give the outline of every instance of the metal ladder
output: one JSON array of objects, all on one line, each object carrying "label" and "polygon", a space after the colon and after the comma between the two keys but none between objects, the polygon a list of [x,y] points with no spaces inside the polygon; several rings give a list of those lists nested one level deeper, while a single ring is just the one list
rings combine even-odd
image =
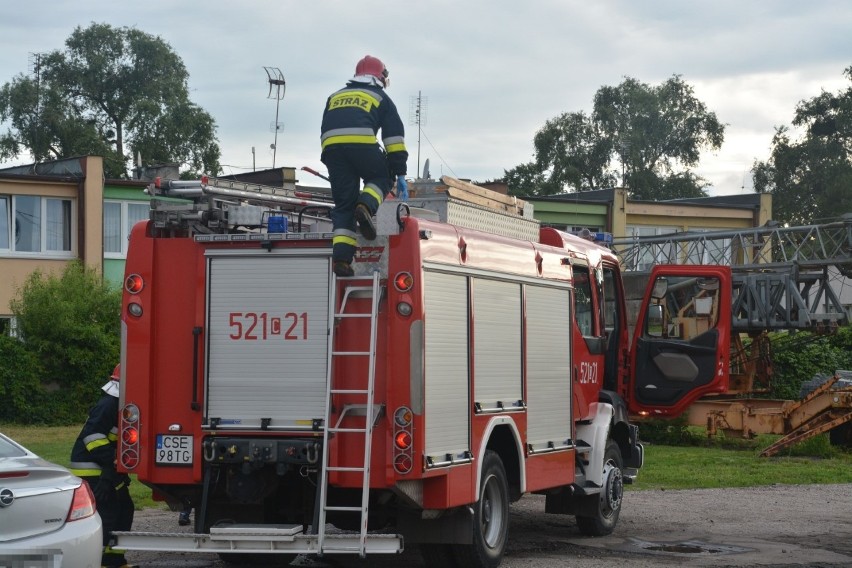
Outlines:
[{"label": "metal ladder", "polygon": [[[373,428],[378,414],[374,404],[374,393],[378,311],[382,290],[379,272],[373,272],[371,286],[344,283],[343,295],[338,312],[337,293],[338,281],[364,281],[364,277],[332,277],[332,292],[331,296],[332,316],[329,322],[327,391],[324,426],[321,478],[316,533],[318,537],[317,548],[320,555],[326,552],[356,552],[363,558],[366,554],[366,545],[369,507],[370,465]],[[362,476],[361,506],[329,506],[328,501],[329,472],[360,472]],[[360,534],[357,546],[344,543],[326,543],[326,519],[328,511],[343,511],[360,512]],[[345,318],[370,318],[370,330],[369,347],[367,351],[336,351],[336,324]],[[332,435],[343,436],[361,434],[364,438],[363,466],[329,466],[329,441]],[[368,357],[368,374],[363,388],[351,389],[336,388],[333,381],[335,364],[356,357]],[[336,424],[330,425],[331,403],[333,395],[353,395],[364,399],[363,404],[347,404],[341,411]],[[347,302],[358,293],[371,293],[371,307],[369,313],[346,313]],[[340,427],[345,417],[357,415],[364,414],[364,427]]]}]

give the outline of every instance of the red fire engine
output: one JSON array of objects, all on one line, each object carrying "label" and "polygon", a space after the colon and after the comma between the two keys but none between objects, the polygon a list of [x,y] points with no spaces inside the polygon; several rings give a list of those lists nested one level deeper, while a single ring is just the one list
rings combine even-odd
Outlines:
[{"label": "red fire engine", "polygon": [[294,190],[206,180],[165,184],[151,192],[194,199],[186,204],[152,200],[151,220],[135,225],[130,236],[122,319],[122,379],[119,464],[175,508],[194,506],[195,531],[175,534],[116,533],[116,545],[123,548],[258,554],[400,553],[404,544],[420,544],[427,561],[497,567],[506,545],[510,504],[526,493],[545,494],[547,513],[574,515],[586,535],[610,534],[619,519],[624,483],[632,483],[643,462],[643,449],[627,413],[670,414],[682,412],[695,398],[727,389],[728,338],[717,317],[730,313],[730,270],[725,267],[659,267],[630,347],[620,265],[609,249],[552,228],[540,228],[530,214],[495,210],[465,202],[425,184],[407,204],[390,199],[377,212],[378,239],[359,242],[353,278],[332,275],[330,225],[322,213],[329,200]]}]

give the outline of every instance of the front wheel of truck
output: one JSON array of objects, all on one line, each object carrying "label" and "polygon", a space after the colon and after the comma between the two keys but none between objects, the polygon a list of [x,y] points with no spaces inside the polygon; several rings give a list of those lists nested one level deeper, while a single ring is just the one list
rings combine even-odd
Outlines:
[{"label": "front wheel of truck", "polygon": [[623,461],[619,447],[615,441],[609,440],[606,447],[603,463],[603,483],[600,494],[583,497],[591,502],[583,509],[593,514],[577,515],[576,520],[581,533],[588,536],[604,536],[612,533],[617,523],[620,513],[623,497]]}]

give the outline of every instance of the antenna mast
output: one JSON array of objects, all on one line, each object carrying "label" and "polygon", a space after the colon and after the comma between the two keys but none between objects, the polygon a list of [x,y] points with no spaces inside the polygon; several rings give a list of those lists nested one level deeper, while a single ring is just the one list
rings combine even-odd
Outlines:
[{"label": "antenna mast", "polygon": [[280,69],[276,67],[263,67],[268,77],[269,90],[267,99],[276,99],[276,109],[275,122],[273,126],[275,134],[274,142],[271,147],[273,150],[273,162],[272,167],[275,168],[275,164],[277,151],[277,138],[281,125],[278,120],[280,103],[284,96],[286,84],[284,77]]},{"label": "antenna mast", "polygon": [[421,91],[418,91],[417,97],[412,97],[410,100],[410,124],[416,124],[418,128],[417,155],[417,175],[420,176],[420,149],[421,129],[422,125],[426,123],[426,112],[428,104],[428,98],[423,96]]},{"label": "antenna mast", "polygon": [[35,76],[36,90],[36,118],[33,130],[33,156],[36,163],[40,162],[42,158],[40,150],[39,137],[41,126],[41,87],[42,53],[33,52],[29,54],[29,64],[30,72]]}]

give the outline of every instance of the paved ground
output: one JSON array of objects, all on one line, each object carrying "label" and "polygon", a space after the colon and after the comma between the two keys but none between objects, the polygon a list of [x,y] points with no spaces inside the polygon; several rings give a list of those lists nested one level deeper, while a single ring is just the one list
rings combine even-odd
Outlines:
[{"label": "paved ground", "polygon": [[[527,496],[512,506],[510,544],[502,567],[541,568],[559,566],[582,568],[609,566],[644,568],[663,566],[729,567],[788,566],[833,567],[852,566],[852,484],[801,486],[780,485],[758,488],[679,491],[632,491],[627,493],[619,525],[613,535],[600,538],[583,537],[579,534],[573,518],[543,514],[543,497]],[[168,553],[128,552],[128,559],[150,568],[199,568],[228,566],[215,556]],[[364,561],[335,557],[325,565],[339,567],[366,567],[425,566],[414,547],[399,556],[374,556]],[[134,530],[178,531],[177,513],[149,510],[138,513]]]}]

